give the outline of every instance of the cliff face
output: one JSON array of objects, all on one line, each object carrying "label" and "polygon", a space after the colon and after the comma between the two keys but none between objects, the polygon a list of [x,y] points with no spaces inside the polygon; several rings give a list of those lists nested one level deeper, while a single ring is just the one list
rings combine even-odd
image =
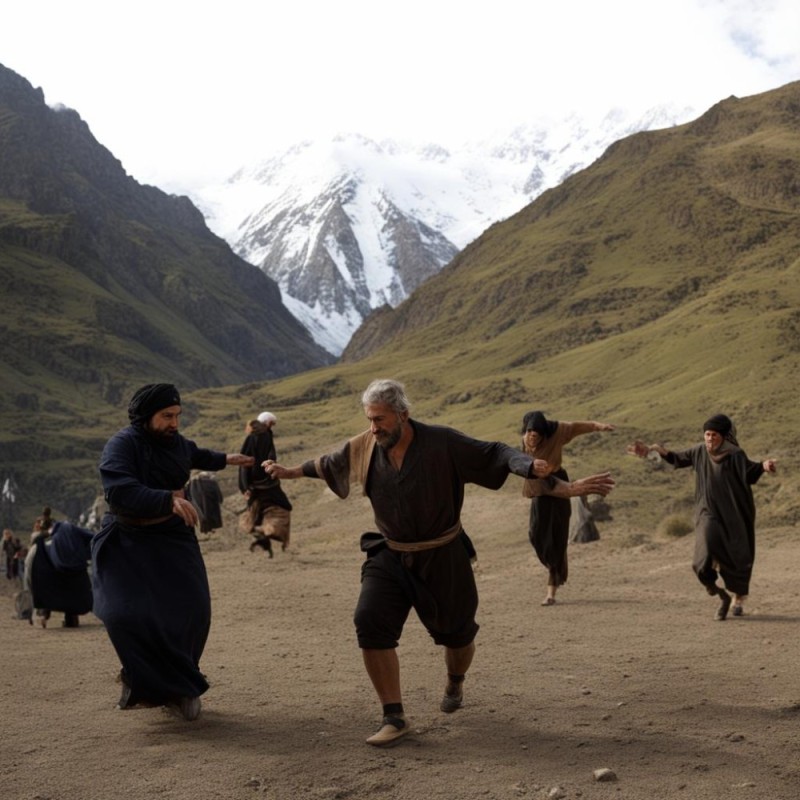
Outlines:
[{"label": "cliff face", "polygon": [[[148,376],[164,356],[186,386],[196,387],[282,376],[329,363],[333,359],[318,346],[282,304],[276,283],[234,254],[223,240],[208,231],[202,215],[187,198],[169,196],[154,187],[142,186],[126,174],[120,162],[96,140],[76,111],[47,108],[42,92],[11,71],[0,67],[0,260],[8,301],[18,300],[29,312],[16,318],[5,316],[3,322],[8,342],[18,340],[29,359],[36,356],[35,341],[48,330],[52,317],[74,301],[78,314],[69,314],[76,327],[68,340],[80,351],[95,346],[94,360],[131,381]],[[47,348],[52,362],[59,362],[57,350],[65,341],[49,339]],[[49,300],[39,315],[37,300]]]},{"label": "cliff face", "polygon": [[[22,497],[46,482],[49,504],[72,511],[96,493],[94,468],[104,437],[124,420],[124,406],[135,387],[154,381],[175,382],[182,391],[276,378],[318,367],[333,361],[283,305],[277,284],[257,268],[245,262],[207,228],[202,215],[187,198],[171,196],[131,179],[115,157],[95,139],[76,111],[48,108],[41,90],[0,65],[0,282],[3,292],[3,311],[0,317],[0,407],[0,477],[15,473]],[[114,421],[107,428],[97,422],[106,416]]]}]

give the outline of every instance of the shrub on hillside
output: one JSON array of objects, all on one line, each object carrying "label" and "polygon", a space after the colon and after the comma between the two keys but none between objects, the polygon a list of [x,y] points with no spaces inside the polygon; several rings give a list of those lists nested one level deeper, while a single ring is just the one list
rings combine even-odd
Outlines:
[{"label": "shrub on hillside", "polygon": [[680,538],[685,536],[693,531],[693,526],[685,516],[681,514],[673,514],[664,518],[659,525],[660,532],[671,538]]}]

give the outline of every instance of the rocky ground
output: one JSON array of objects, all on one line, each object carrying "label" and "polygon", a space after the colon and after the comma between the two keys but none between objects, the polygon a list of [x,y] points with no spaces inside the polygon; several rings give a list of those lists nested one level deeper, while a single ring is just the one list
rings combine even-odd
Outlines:
[{"label": "rocky ground", "polygon": [[725,798],[795,800],[800,794],[800,682],[798,663],[800,545],[792,529],[762,530],[747,616],[714,622],[715,605],[690,573],[692,541],[620,531],[613,521],[601,524],[601,541],[570,546],[571,577],[554,607],[542,608],[545,576],[526,539],[527,503],[514,492],[471,491],[463,519],[479,549],[477,576],[481,598],[477,655],[466,684],[465,708],[449,716],[437,710],[445,679],[442,657],[414,618],[409,621],[400,649],[406,707],[413,733],[390,749],[375,749],[363,741],[379,724],[380,710],[364,673],[351,622],[361,560],[356,538],[370,525],[362,498],[339,502],[316,486],[301,497],[290,552],[250,553],[229,512],[225,528],[203,539],[212,589],[214,620],[202,665],[212,685],[199,720],[190,724],[159,709],[115,710],[118,664],[102,625],[90,614],[78,629],[61,628],[57,612],[46,630],[12,618],[11,586],[0,599],[0,644],[2,739],[0,794],[5,800],[208,800],[379,798],[390,800],[545,798],[697,800]]}]

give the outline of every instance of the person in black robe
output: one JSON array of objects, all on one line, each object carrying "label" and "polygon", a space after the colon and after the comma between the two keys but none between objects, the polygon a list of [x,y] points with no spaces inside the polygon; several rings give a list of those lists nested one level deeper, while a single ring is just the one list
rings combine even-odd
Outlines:
[{"label": "person in black robe", "polygon": [[122,666],[120,677],[123,687],[117,708],[126,709],[138,705],[175,705],[186,720],[196,719],[201,709],[200,697],[209,687],[199,665],[210,627],[210,594],[205,566],[194,531],[199,516],[183,491],[192,469],[216,471],[226,466],[248,464],[249,457],[203,449],[178,433],[181,402],[177,389],[171,384],[147,384],[134,394],[128,408],[129,425],[111,437],[103,449],[99,470],[109,511],[101,531],[92,540],[94,612],[104,623]]},{"label": "person in black robe", "polygon": [[[675,468],[693,467],[696,475],[695,502],[695,551],[692,565],[696,576],[709,594],[721,598],[714,619],[724,621],[733,603],[733,616],[743,616],[743,599],[748,595],[755,554],[755,505],[751,487],[766,472],[775,473],[776,461],[768,458],[762,462],[752,462],[738,445],[735,426],[727,415],[717,413],[703,424],[704,442],[689,449],[674,451],[657,444],[647,445],[638,440],[628,447],[628,453],[645,458],[651,451],[656,452]],[[718,575],[723,579],[724,588],[717,586]],[[728,591],[734,594],[733,601]]]},{"label": "person in black robe", "polygon": [[248,502],[242,518],[242,526],[254,539],[250,546],[250,553],[260,548],[273,557],[271,540],[280,541],[283,552],[289,546],[292,505],[280,485],[280,481],[272,478],[265,473],[262,464],[268,460],[277,460],[272,429],[278,420],[272,412],[264,411],[248,424],[248,433],[239,452],[254,458],[252,467],[239,467],[239,487]]},{"label": "person in black robe", "polygon": [[[93,599],[88,567],[91,556],[92,532],[66,521],[54,522],[50,532],[37,538],[30,548],[26,558],[25,577],[25,589],[30,591],[32,603],[38,613],[37,618],[42,627],[46,627],[52,611],[64,612],[63,627],[79,627],[79,617],[90,612],[93,606]],[[33,624],[33,615],[30,620]]]},{"label": "person in black robe", "polygon": [[[361,590],[354,617],[357,637],[367,671],[382,705],[382,727],[366,741],[375,746],[389,745],[409,731],[401,696],[399,662],[396,649],[404,625],[412,607],[436,644],[444,647],[447,678],[440,709],[447,713],[455,711],[463,704],[463,680],[474,656],[478,595],[470,559],[471,547],[461,525],[461,511],[467,482],[498,490],[511,472],[527,479],[547,470],[547,464],[502,443],[478,441],[450,428],[424,424],[410,418],[410,406],[402,384],[391,380],[374,381],[362,395],[362,403],[370,428],[329,454],[290,469],[268,460],[262,466],[273,479],[320,478],[340,497],[348,496],[351,484],[359,484],[372,504],[377,531],[363,534],[360,544],[367,556],[362,568]],[[539,490],[573,497],[596,492],[605,495],[614,485],[608,473],[568,483],[552,478],[547,484],[539,482]]]}]

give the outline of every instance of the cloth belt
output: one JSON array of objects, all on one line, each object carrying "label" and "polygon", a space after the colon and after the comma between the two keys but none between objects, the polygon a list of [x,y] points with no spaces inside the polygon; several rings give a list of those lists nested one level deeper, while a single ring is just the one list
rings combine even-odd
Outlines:
[{"label": "cloth belt", "polygon": [[143,527],[155,525],[167,521],[174,515],[170,514],[170,515],[154,518],[136,518],[120,515],[115,515],[118,521],[123,524],[135,527]]},{"label": "cloth belt", "polygon": [[401,552],[417,552],[441,547],[451,542],[458,536],[462,529],[460,518],[456,524],[440,536],[434,539],[430,540],[415,542],[402,542],[386,538],[386,543],[390,550]]}]

